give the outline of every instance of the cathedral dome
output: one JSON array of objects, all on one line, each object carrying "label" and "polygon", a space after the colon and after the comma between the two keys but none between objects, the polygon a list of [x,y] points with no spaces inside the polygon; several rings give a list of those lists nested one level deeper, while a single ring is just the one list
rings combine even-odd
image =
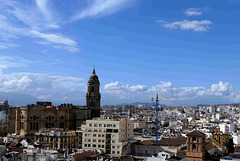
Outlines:
[{"label": "cathedral dome", "polygon": [[94,68],[92,74],[89,78],[88,83],[92,82],[96,82],[99,83],[99,81],[98,77],[95,73],[95,69]]}]

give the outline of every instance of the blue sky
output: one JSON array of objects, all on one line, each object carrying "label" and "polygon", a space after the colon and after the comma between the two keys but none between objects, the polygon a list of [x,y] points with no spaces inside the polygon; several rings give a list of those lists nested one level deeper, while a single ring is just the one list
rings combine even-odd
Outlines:
[{"label": "blue sky", "polygon": [[180,0],[170,0],[166,1],[152,0],[63,0],[25,0],[21,1],[7,0],[0,0],[0,92],[12,92],[27,94],[40,100],[52,101],[57,104],[67,102],[84,105],[87,79],[90,75],[94,63],[101,83],[102,105],[109,104],[129,103],[138,101],[145,102],[157,93],[162,97],[176,99],[176,101],[162,102],[169,105],[182,105],[229,103],[240,102],[240,77],[238,77],[240,56],[239,51],[239,32],[240,23],[238,19],[240,0]]}]

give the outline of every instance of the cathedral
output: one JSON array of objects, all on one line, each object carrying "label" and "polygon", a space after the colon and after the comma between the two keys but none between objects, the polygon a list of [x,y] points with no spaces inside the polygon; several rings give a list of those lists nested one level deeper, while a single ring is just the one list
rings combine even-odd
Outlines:
[{"label": "cathedral", "polygon": [[39,129],[44,128],[60,128],[76,130],[83,123],[88,119],[92,119],[94,117],[100,117],[100,102],[101,98],[100,89],[100,83],[94,68],[92,74],[90,77],[87,84],[86,102],[86,106],[78,106],[70,104],[62,104],[58,106],[53,106],[51,102],[37,102],[36,104],[28,105],[23,107],[9,108],[8,113],[8,133],[12,134],[13,132],[17,135],[21,135],[32,134],[39,131]]}]

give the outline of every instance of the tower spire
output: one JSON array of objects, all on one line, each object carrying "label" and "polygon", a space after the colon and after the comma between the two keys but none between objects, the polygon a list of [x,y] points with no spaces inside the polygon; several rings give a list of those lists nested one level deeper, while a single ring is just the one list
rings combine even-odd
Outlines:
[{"label": "tower spire", "polygon": [[92,74],[95,74],[95,63],[93,66],[93,70]]}]

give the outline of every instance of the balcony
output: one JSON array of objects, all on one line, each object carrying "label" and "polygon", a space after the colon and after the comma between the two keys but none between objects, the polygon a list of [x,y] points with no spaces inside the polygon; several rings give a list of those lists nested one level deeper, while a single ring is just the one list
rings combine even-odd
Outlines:
[{"label": "balcony", "polygon": [[187,152],[187,156],[190,157],[202,157],[206,154],[203,152]]}]

